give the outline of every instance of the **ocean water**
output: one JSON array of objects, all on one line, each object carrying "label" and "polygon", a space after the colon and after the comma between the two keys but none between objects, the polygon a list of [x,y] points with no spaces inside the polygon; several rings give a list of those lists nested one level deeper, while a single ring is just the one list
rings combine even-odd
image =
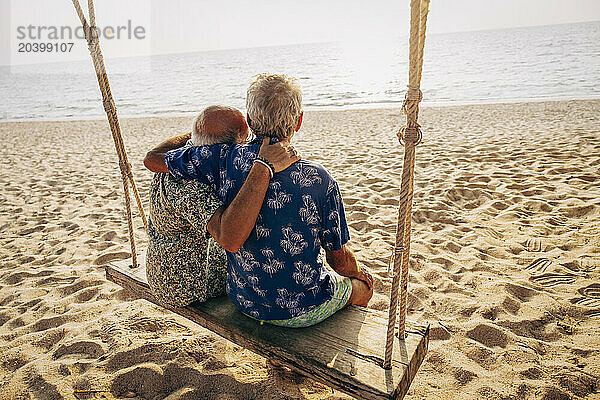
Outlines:
[{"label": "ocean water", "polygon": [[[398,106],[402,101],[407,82],[408,60],[407,37],[384,43],[324,43],[153,56],[149,58],[107,59],[107,69],[120,116],[196,113],[206,105],[218,103],[244,108],[246,89],[253,75],[264,72],[285,73],[298,78],[304,93],[304,105],[306,109]],[[600,98],[600,21],[586,23],[429,35],[426,45],[422,86],[425,104],[481,103],[529,100]],[[0,120],[93,118],[104,116],[95,75],[90,61],[17,67],[0,67],[0,91],[4,100],[0,104]]]}]

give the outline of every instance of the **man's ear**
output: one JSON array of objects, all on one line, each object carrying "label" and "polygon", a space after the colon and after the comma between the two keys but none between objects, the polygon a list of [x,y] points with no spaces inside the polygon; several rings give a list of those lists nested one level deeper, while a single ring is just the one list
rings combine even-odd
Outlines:
[{"label": "man's ear", "polygon": [[295,128],[295,132],[299,131],[301,127],[303,120],[303,111],[302,111],[299,117],[297,127]]},{"label": "man's ear", "polygon": [[241,130],[237,136],[237,140],[236,143],[243,143],[247,141],[250,135],[250,132],[248,128],[246,128],[245,132]]}]

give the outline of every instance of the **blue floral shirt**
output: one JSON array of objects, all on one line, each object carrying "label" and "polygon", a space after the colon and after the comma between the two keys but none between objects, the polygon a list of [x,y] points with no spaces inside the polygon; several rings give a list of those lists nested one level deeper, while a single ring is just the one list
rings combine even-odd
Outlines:
[{"label": "blue floral shirt", "polygon": [[[250,235],[239,251],[235,253],[227,252],[228,264],[227,291],[233,303],[244,313],[260,320],[273,320],[288,319],[305,313],[331,299],[333,294],[331,271],[326,268],[320,255],[321,248],[331,251],[339,250],[350,238],[338,185],[325,168],[316,163],[300,160],[285,170],[276,174],[270,183],[255,226]],[[197,179],[210,185],[225,204],[229,206],[242,186],[262,145],[262,137],[245,144],[220,144],[209,146],[188,146],[166,153],[165,160],[169,170],[175,176],[190,179]]]}]

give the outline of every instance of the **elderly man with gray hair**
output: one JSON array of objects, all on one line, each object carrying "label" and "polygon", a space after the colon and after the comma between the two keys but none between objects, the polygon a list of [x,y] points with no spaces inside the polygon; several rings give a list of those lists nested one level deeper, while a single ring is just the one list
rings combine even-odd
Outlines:
[{"label": "elderly man with gray hair", "polygon": [[[313,162],[301,160],[279,173],[261,155],[259,149],[266,143],[277,142],[287,146],[301,126],[303,118],[301,91],[295,81],[283,75],[271,75],[263,74],[256,77],[247,91],[247,123],[257,138],[246,144],[227,144],[208,146],[186,146],[166,153],[165,162],[171,175],[187,179],[194,179],[210,185],[225,204],[231,204],[256,164],[267,165],[272,176],[254,228],[241,247],[227,252],[228,265],[227,290],[229,297],[242,313],[258,320],[285,327],[304,327],[318,323],[349,304],[366,306],[373,293],[373,277],[358,266],[354,255],[346,246],[349,236],[343,204],[337,183],[325,168]],[[325,250],[327,263],[333,270],[326,268],[320,255],[321,249]]]}]

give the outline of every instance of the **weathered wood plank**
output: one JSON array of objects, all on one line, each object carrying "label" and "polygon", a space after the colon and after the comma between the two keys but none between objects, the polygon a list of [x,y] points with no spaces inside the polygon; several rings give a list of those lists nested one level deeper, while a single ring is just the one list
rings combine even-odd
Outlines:
[{"label": "weathered wood plank", "polygon": [[401,399],[405,395],[427,352],[429,333],[429,325],[413,327],[404,341],[396,341],[391,371],[382,368],[387,319],[384,313],[356,306],[348,307],[321,323],[309,328],[291,329],[258,323],[239,312],[226,296],[180,308],[173,308],[162,305],[154,298],[148,286],[144,267],[129,268],[129,260],[109,264],[106,268],[106,277],[140,297],[185,317],[231,341],[267,358],[272,359],[298,372],[358,398],[369,399]]}]

